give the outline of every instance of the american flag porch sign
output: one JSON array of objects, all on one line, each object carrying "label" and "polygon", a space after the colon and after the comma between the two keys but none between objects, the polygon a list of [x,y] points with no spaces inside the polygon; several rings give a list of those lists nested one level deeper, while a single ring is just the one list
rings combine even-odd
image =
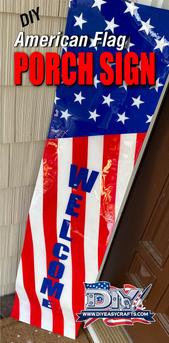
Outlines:
[{"label": "american flag porch sign", "polygon": [[[72,0],[70,4],[66,30],[67,35],[73,35],[90,34],[92,39],[96,31],[107,31],[117,35],[124,34],[131,37],[130,44],[127,49],[138,53],[156,51],[156,83],[154,87],[144,86],[129,87],[124,82],[122,86],[105,87],[101,84],[98,78],[99,71],[96,63],[94,85],[90,87],[75,85],[71,87],[67,87],[63,84],[57,88],[50,128],[30,209],[27,224],[24,244],[16,281],[16,293],[12,316],[19,320],[70,338],[77,337],[80,324],[76,322],[77,314],[84,309],[84,282],[89,283],[95,282],[129,181],[168,74],[169,62],[169,46],[168,11],[134,4],[124,0]],[[100,53],[107,49],[100,46],[94,48],[91,44],[85,51],[95,51],[96,61]],[[69,48],[74,52],[78,52],[81,48]]]}]

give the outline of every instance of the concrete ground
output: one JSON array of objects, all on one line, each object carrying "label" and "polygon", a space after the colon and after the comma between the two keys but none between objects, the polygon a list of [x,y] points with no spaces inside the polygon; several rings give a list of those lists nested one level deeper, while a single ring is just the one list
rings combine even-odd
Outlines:
[{"label": "concrete ground", "polygon": [[92,343],[86,330],[81,330],[79,336],[75,341],[70,339],[59,336],[50,332],[33,327],[27,324],[16,321],[10,317],[11,309],[13,304],[14,294],[0,297],[0,343],[69,343],[73,342],[82,343]]},{"label": "concrete ground", "polygon": [[89,338],[86,333],[82,330],[81,331],[78,338],[75,341],[64,337],[62,337],[52,333],[45,330],[38,329],[27,324],[16,321],[14,319],[10,318],[5,318],[1,320],[0,321],[0,342],[3,343],[71,343],[75,342],[80,343],[91,343],[90,339]]}]

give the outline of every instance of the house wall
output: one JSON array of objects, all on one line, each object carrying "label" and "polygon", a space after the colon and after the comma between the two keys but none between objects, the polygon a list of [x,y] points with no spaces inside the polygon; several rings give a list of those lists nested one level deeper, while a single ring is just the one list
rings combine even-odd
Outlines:
[{"label": "house wall", "polygon": [[[21,24],[19,15],[33,8],[40,7],[40,21],[29,26],[24,29],[25,33],[53,34],[59,31],[64,31],[66,17],[68,6],[68,0],[0,0],[0,268],[1,272],[0,285],[0,295],[8,294],[14,291],[17,268],[24,236],[26,221],[31,199],[35,184],[44,146],[44,141],[46,137],[50,120],[55,91],[54,87],[33,87],[25,77],[22,87],[15,87],[13,80],[13,58],[14,50],[13,45],[19,31],[23,31]],[[150,4],[169,9],[169,0],[141,0],[137,2],[145,4]],[[32,49],[21,49],[29,53]],[[40,51],[45,51],[43,48],[35,50]]]},{"label": "house wall", "polygon": [[169,9],[169,1],[167,0],[139,0],[134,2],[137,2],[144,5],[150,5],[156,7],[167,9]]}]

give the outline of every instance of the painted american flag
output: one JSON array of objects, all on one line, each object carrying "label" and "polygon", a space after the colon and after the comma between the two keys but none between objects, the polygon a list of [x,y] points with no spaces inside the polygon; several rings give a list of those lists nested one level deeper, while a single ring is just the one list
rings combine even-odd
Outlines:
[{"label": "painted american flag", "polygon": [[[124,83],[122,87],[104,87],[99,80],[99,68],[96,62],[94,84],[92,87],[74,85],[68,88],[63,84],[57,88],[49,133],[29,213],[24,244],[16,282],[16,293],[12,316],[19,320],[70,338],[76,338],[80,323],[76,323],[77,315],[84,307],[84,282],[89,283],[95,282],[100,267],[130,178],[167,77],[169,64],[168,27],[168,11],[140,5],[121,0],[72,0],[70,3],[66,31],[68,35],[90,34],[92,39],[96,31],[106,31],[118,35],[123,34],[131,37],[130,45],[127,50],[138,52],[145,51],[155,51],[157,56],[157,80],[154,87],[129,87]],[[60,233],[63,217],[71,222],[70,231],[71,241],[67,242],[70,252],[68,257],[64,262],[65,269],[61,281],[64,285],[63,291],[59,300],[41,293],[41,288],[44,277],[48,277],[48,268],[53,256],[53,246],[55,242],[63,242],[60,237]],[[91,193],[86,193],[80,188],[77,193],[84,197],[78,212],[78,217],[68,216],[65,212],[70,194],[78,190],[69,188],[70,167],[74,164],[81,168],[98,171],[99,175],[95,183]],[[91,45],[84,51],[95,51],[95,61],[99,60],[99,54],[105,50],[101,47],[95,47]],[[51,310],[42,305],[44,298],[51,300],[53,305]],[[78,52],[81,48],[73,48],[73,52]]]}]

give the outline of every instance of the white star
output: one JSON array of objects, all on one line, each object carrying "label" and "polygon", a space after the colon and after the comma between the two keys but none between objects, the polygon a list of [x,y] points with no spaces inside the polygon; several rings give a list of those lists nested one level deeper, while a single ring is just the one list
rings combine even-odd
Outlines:
[{"label": "white star", "polygon": [[153,119],[153,115],[147,115],[147,119],[148,118],[146,122],[147,123],[151,123],[152,119]]},{"label": "white star", "polygon": [[126,114],[125,112],[121,114],[117,114],[119,118],[118,118],[117,122],[119,122],[123,123],[124,126],[126,120],[130,120],[128,119],[130,118],[126,117],[125,113]]},{"label": "white star", "polygon": [[155,85],[149,88],[151,89],[155,89],[158,94],[158,89],[164,85],[161,83],[160,84],[160,79],[159,77],[156,81]]},{"label": "white star", "polygon": [[141,31],[145,31],[147,35],[148,35],[151,29],[155,27],[151,25],[150,22],[150,17],[146,22],[141,20],[142,27],[138,30]]},{"label": "white star", "polygon": [[94,85],[96,89],[97,87],[97,86],[100,82],[100,81],[97,77],[97,75],[95,75],[94,80]]},{"label": "white star", "polygon": [[156,45],[154,49],[154,50],[159,49],[162,53],[164,48],[164,47],[169,45],[169,43],[164,37],[164,35],[160,40],[156,39],[155,38],[156,44]]},{"label": "white star", "polygon": [[114,62],[108,62],[106,63],[110,65],[110,67],[114,65],[116,65],[116,63]]},{"label": "white star", "polygon": [[114,29],[120,25],[115,24],[114,20],[116,19],[114,18],[113,17],[111,21],[105,21],[107,25],[107,28],[106,26],[105,30],[109,30],[113,32],[111,33],[114,33]]},{"label": "white star", "polygon": [[82,96],[82,92],[81,92],[78,94],[74,93],[75,98],[74,102],[80,102],[78,103],[82,104],[82,102],[85,98],[86,100],[86,98]]},{"label": "white star", "polygon": [[134,2],[127,2],[125,1],[127,7],[124,13],[128,13],[128,12],[133,16],[139,7],[137,6],[135,6]]},{"label": "white star", "polygon": [[56,96],[55,95],[55,99],[54,102],[56,106],[57,101],[61,99],[60,98]]},{"label": "white star", "polygon": [[87,21],[83,19],[83,15],[81,12],[81,15],[79,17],[75,16],[74,17],[76,21],[76,24],[75,22],[74,26],[78,26],[82,29],[83,28],[83,24],[87,23]]},{"label": "white star", "polygon": [[132,97],[133,101],[132,107],[133,106],[137,106],[139,110],[141,104],[142,104],[145,102],[141,100],[141,96],[139,96],[136,98]]},{"label": "white star", "polygon": [[136,45],[130,41],[130,38],[126,43],[126,48],[129,53],[131,47]]},{"label": "white star", "polygon": [[115,101],[111,98],[111,94],[107,95],[109,96],[103,96],[104,99],[103,104],[106,104],[110,107],[111,102]]},{"label": "white star", "polygon": [[141,65],[141,60],[137,66],[137,68],[141,70],[142,66]]},{"label": "white star", "polygon": [[96,42],[94,38],[90,38],[91,43],[89,47],[93,47],[97,50]]},{"label": "white star", "polygon": [[124,88],[127,92],[127,87],[128,87],[125,81],[123,81],[123,85],[119,87],[122,88]]},{"label": "white star", "polygon": [[94,112],[90,111],[89,110],[90,115],[89,119],[93,119],[96,123],[96,118],[101,116],[97,114],[96,110],[92,111]]},{"label": "white star", "polygon": [[101,6],[107,2],[103,0],[94,0],[94,3],[92,7],[98,7],[99,10],[101,10]]},{"label": "white star", "polygon": [[67,119],[73,115],[69,114],[68,109],[64,111],[61,111],[62,114],[60,118],[65,119],[66,120],[67,122]]}]

